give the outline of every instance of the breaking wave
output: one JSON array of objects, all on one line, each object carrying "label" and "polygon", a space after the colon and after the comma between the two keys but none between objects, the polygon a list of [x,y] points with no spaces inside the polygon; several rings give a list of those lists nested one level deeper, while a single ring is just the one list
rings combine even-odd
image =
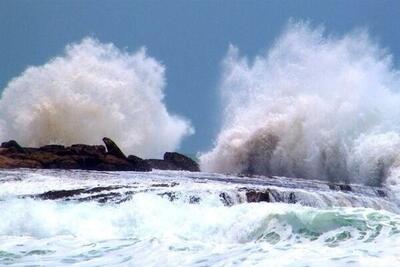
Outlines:
[{"label": "breaking wave", "polygon": [[221,83],[221,92],[224,111],[224,122],[213,149],[201,156],[201,165],[203,170],[215,172],[273,175],[349,182],[376,185],[386,181],[396,184],[400,173],[397,168],[400,164],[400,93],[400,73],[393,65],[391,55],[372,41],[365,31],[357,31],[341,36],[326,35],[322,27],[315,29],[307,23],[289,23],[287,29],[267,53],[259,55],[252,60],[240,55],[238,48],[231,46],[227,56],[223,62],[223,77]]},{"label": "breaking wave", "polygon": [[163,90],[165,86],[164,66],[146,54],[144,49],[131,53],[119,50],[112,44],[103,44],[93,38],[85,38],[79,43],[67,45],[64,55],[54,58],[44,65],[27,68],[20,76],[13,79],[4,90],[0,102],[0,140],[15,139],[26,146],[38,146],[54,143],[69,145],[76,143],[98,144],[105,135],[113,138],[127,152],[146,157],[160,156],[163,152],[177,149],[183,137],[193,132],[189,122],[168,112],[163,101]]}]

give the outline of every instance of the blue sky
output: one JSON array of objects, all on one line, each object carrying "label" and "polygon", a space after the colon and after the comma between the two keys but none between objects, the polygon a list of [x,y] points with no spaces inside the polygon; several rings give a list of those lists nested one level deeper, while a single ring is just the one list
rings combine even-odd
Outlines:
[{"label": "blue sky", "polygon": [[400,57],[400,40],[399,25],[400,1],[230,1],[74,1],[33,1],[1,0],[0,8],[0,91],[14,77],[19,75],[28,65],[42,65],[53,57],[62,53],[66,44],[78,41],[87,36],[92,36],[103,42],[113,42],[117,47],[133,51],[145,45],[149,55],[162,62],[166,67],[167,84],[165,101],[169,110],[189,118],[196,130],[196,134],[184,140],[181,151],[192,153],[208,150],[218,132],[220,123],[219,111],[218,82],[220,75],[220,63],[226,54],[229,44],[235,44],[245,54],[251,57],[265,51],[280,34],[290,18],[297,20],[308,20],[314,25],[324,24],[328,33],[335,34],[342,34],[359,27],[367,28],[373,38],[394,55],[394,64],[399,67]]}]

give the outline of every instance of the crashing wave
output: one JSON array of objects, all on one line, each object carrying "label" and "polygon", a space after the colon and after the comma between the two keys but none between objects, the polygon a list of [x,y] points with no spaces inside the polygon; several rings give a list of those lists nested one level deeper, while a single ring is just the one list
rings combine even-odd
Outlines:
[{"label": "crashing wave", "polygon": [[39,146],[54,143],[69,145],[76,143],[97,144],[102,137],[109,136],[122,146],[123,151],[145,157],[160,157],[163,152],[174,150],[178,147],[183,137],[194,132],[189,122],[168,112],[163,101],[165,82],[164,66],[146,54],[144,49],[131,53],[119,50],[112,44],[103,44],[93,38],[85,38],[79,43],[67,45],[64,55],[52,59],[42,66],[29,67],[20,76],[13,79],[4,90],[0,102],[0,140],[14,139],[26,146]]},{"label": "crashing wave", "polygon": [[370,40],[366,31],[356,31],[343,36],[327,36],[322,28],[313,29],[306,23],[291,23],[285,32],[266,54],[259,55],[252,60],[240,56],[238,48],[231,46],[223,64],[224,68],[221,91],[224,107],[224,122],[213,149],[201,156],[202,170],[214,172],[261,174],[360,183],[371,185],[378,185],[385,181],[397,182],[396,170],[400,163],[400,108],[400,78],[399,71],[393,67],[390,54]]}]

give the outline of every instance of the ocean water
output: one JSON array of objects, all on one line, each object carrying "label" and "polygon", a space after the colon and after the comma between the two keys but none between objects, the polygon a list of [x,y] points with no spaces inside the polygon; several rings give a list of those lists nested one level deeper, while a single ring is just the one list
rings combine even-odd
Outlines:
[{"label": "ocean water", "polygon": [[[148,173],[120,172],[101,172],[46,170],[1,170],[0,175],[0,265],[9,266],[297,266],[400,266],[400,217],[389,190],[355,185],[345,190],[335,190],[324,182],[273,177],[269,178],[257,177],[251,178],[202,173],[155,171]],[[273,192],[270,202],[248,203],[245,193],[253,190]],[[297,201],[287,197],[291,192]]]}]

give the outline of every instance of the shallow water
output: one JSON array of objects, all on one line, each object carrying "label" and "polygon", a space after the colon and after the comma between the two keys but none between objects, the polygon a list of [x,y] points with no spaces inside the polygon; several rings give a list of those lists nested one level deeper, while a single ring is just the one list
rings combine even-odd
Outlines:
[{"label": "shallow water", "polygon": [[[14,170],[16,171],[0,171],[0,265],[19,266],[247,266],[400,266],[400,216],[389,195],[380,197],[374,195],[374,188],[352,186],[352,190],[348,192],[330,190],[324,183],[282,178],[243,178],[202,173],[170,172],[137,173],[125,172],[112,173],[76,171]],[[281,197],[293,191],[297,200],[295,204],[273,202],[248,203],[243,188],[258,190],[268,188]],[[44,199],[42,194],[48,191],[86,189],[65,197]]]}]

